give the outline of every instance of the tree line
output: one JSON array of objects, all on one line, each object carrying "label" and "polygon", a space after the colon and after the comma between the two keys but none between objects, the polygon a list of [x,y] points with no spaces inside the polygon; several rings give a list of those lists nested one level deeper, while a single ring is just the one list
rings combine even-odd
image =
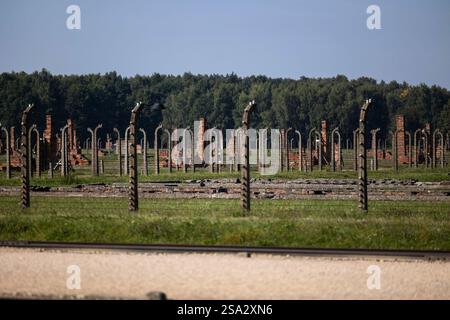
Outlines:
[{"label": "tree line", "polygon": [[188,73],[179,76],[155,74],[148,76],[123,77],[114,72],[103,74],[73,75],[53,75],[44,69],[35,73],[13,72],[0,74],[0,122],[6,126],[19,126],[22,110],[30,103],[34,103],[36,111],[31,117],[41,131],[45,126],[45,114],[52,114],[55,128],[61,128],[68,118],[72,118],[78,129],[77,135],[84,140],[88,135],[86,129],[102,122],[103,128],[99,136],[105,136],[107,132],[112,133],[114,126],[123,132],[128,125],[131,109],[138,100],[148,104],[161,103],[166,107],[162,114],[151,114],[144,107],[140,120],[139,126],[146,129],[151,138],[155,127],[161,122],[168,128],[192,127],[195,120],[204,117],[208,127],[227,128],[236,128],[241,125],[243,109],[251,99],[258,103],[251,120],[251,128],[297,128],[304,134],[314,127],[319,128],[321,120],[327,120],[330,129],[338,126],[344,139],[352,137],[353,130],[358,126],[359,110],[364,100],[370,97],[375,102],[368,114],[368,128],[380,128],[383,139],[395,125],[395,114],[405,114],[407,131],[423,127],[428,122],[445,132],[450,132],[450,91],[439,86],[415,85],[393,81],[388,83],[365,77],[351,80],[342,75],[331,78],[311,78],[301,77],[297,80],[262,76],[239,77],[235,74],[223,75],[195,75]]}]

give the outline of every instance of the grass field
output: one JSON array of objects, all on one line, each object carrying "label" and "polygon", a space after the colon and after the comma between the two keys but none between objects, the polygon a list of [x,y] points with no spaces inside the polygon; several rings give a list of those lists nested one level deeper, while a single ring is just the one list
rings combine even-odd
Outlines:
[{"label": "grass field", "polygon": [[450,250],[450,202],[371,201],[369,214],[360,213],[354,201],[314,200],[256,200],[252,202],[252,213],[244,216],[236,200],[206,199],[141,199],[139,213],[128,213],[126,199],[106,198],[64,198],[32,197],[32,208],[25,210],[20,210],[18,197],[0,196],[0,240],[84,241],[91,242],[151,243],[192,244],[207,244],[347,248],[412,249],[431,249]]},{"label": "grass field", "polygon": [[[117,155],[113,154],[109,154],[100,158],[104,163],[105,173],[97,177],[91,177],[91,166],[79,166],[74,168],[69,177],[61,178],[59,170],[54,170],[54,179],[49,179],[47,172],[43,172],[41,178],[32,177],[31,182],[32,185],[46,186],[73,185],[95,183],[104,183],[108,184],[116,182],[126,182],[128,178],[126,176],[118,177],[118,164]],[[425,168],[423,164],[418,168],[410,168],[406,165],[400,163],[398,172],[393,172],[390,161],[380,160],[380,167],[379,171],[372,171],[368,170],[368,179],[413,179],[424,182],[439,181],[450,181],[450,167],[440,168]],[[148,176],[139,175],[139,182],[192,180],[230,178],[238,178],[240,175],[239,171],[230,173],[228,168],[222,167],[223,172],[219,173],[210,173],[208,168],[197,168],[194,174],[189,167],[187,174],[180,170],[169,173],[167,168],[162,168],[159,175],[154,174],[154,163],[153,150],[149,150],[148,157]],[[329,166],[324,166],[324,170],[320,171],[316,165],[313,172],[299,172],[297,168],[292,168],[292,171],[286,172],[281,172],[272,176],[261,176],[256,170],[256,166],[252,166],[252,171],[251,176],[255,178],[265,178],[298,179],[302,178],[353,179],[357,179],[357,173],[352,168],[352,160],[353,154],[351,150],[343,150],[343,154],[345,166],[343,171],[332,172]],[[4,173],[0,171],[0,186],[16,186],[20,185],[20,173],[17,171],[12,171],[12,179],[6,179]],[[138,171],[142,172],[142,155],[138,155]],[[83,150],[83,154],[90,160],[90,154],[88,150]],[[0,163],[5,162],[4,155],[0,155]]]},{"label": "grass field", "polygon": [[[83,169],[83,171],[77,170],[71,173],[68,177],[64,178],[60,177],[58,172],[55,172],[53,179],[48,178],[47,175],[43,175],[39,178],[34,176],[30,181],[31,185],[42,186],[77,185],[81,184],[100,183],[110,184],[117,182],[127,182],[128,178],[125,176],[120,177],[113,174],[107,174],[96,177],[92,177],[89,170]],[[383,169],[375,172],[368,171],[368,179],[412,179],[423,182],[438,181],[450,181],[450,168],[438,169],[427,169],[401,168],[397,173],[387,169]],[[166,168],[158,175],[151,173],[147,176],[140,176],[138,181],[143,182],[170,181],[212,179],[231,178],[239,178],[241,173],[233,172],[210,173],[208,169],[199,169],[194,173],[190,171],[184,173],[181,171],[169,173]],[[346,179],[357,179],[357,173],[353,171],[349,170],[337,172],[332,172],[328,170],[319,171],[318,169],[312,172],[302,172],[296,171],[282,172],[272,176],[263,176],[254,170],[251,174],[253,178],[276,179],[278,178],[287,180],[305,178]],[[19,173],[15,173],[11,179],[6,179],[4,175],[0,176],[0,186],[18,186],[21,184]]]}]

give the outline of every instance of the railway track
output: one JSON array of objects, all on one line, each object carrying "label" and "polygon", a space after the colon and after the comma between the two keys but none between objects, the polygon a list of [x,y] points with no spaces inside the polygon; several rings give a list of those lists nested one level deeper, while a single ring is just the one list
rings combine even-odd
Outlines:
[{"label": "railway track", "polygon": [[450,251],[416,250],[393,250],[371,249],[345,249],[323,248],[303,248],[281,247],[259,247],[237,246],[198,245],[146,244],[124,244],[102,243],[63,242],[23,241],[0,241],[0,247],[25,248],[56,250],[87,249],[88,250],[106,250],[155,253],[153,252],[174,253],[228,253],[245,254],[249,256],[253,254],[288,255],[326,257],[380,257],[409,258],[429,260],[445,260],[450,261]]}]

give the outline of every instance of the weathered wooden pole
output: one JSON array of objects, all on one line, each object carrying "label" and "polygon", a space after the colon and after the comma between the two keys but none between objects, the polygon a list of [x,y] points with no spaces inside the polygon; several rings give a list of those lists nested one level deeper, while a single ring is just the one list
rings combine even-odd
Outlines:
[{"label": "weathered wooden pole", "polygon": [[116,128],[113,129],[113,130],[116,134],[117,135],[116,146],[118,154],[118,162],[119,176],[122,176],[123,172],[122,163],[122,149],[120,131]]},{"label": "weathered wooden pole", "polygon": [[298,152],[299,160],[298,165],[298,169],[301,173],[302,169],[302,160],[303,156],[302,151],[302,136],[299,130],[295,130],[295,132],[298,136],[298,148],[299,148]]},{"label": "weathered wooden pole", "polygon": [[140,128],[139,130],[143,135],[143,142],[141,146],[143,157],[143,174],[144,176],[148,176],[148,172],[147,157],[147,135],[144,129]]},{"label": "weathered wooden pole", "polygon": [[21,205],[22,209],[28,208],[30,205],[30,185],[29,181],[30,179],[28,165],[29,165],[28,158],[29,157],[28,150],[28,124],[27,120],[29,112],[33,109],[33,104],[29,104],[22,114],[21,125],[21,180],[22,184],[21,193]]},{"label": "weathered wooden pole", "polygon": [[[160,163],[159,156],[158,137],[158,133],[162,128],[162,124],[159,124],[155,130],[154,133],[154,149],[155,167],[155,173],[157,176],[160,172]],[[171,171],[170,169],[169,171]],[[170,141],[170,138],[169,139]]]},{"label": "weathered wooden pole", "polygon": [[362,211],[367,212],[368,208],[368,203],[367,180],[367,161],[366,157],[367,153],[365,143],[366,123],[367,111],[371,103],[371,99],[368,99],[363,105],[361,109],[359,123],[359,137],[358,141],[359,145],[359,165],[358,176],[359,182],[358,186],[359,194],[359,207]]},{"label": "weathered wooden pole", "polygon": [[11,149],[10,142],[9,133],[7,129],[6,128],[1,126],[1,124],[0,123],[1,130],[5,133],[6,145],[6,179],[10,179],[11,178],[10,161],[11,160],[10,153],[10,147]]},{"label": "weathered wooden pole", "polygon": [[168,129],[164,129],[168,137],[168,145],[167,143],[168,149],[168,165],[169,173],[173,172],[172,171],[172,144],[170,131]]},{"label": "weathered wooden pole", "polygon": [[251,101],[244,110],[243,118],[242,123],[242,127],[244,135],[245,142],[244,143],[244,162],[242,167],[241,176],[241,187],[242,185],[241,194],[241,205],[244,210],[250,211],[250,172],[249,153],[250,155],[249,148],[249,138],[248,134],[250,117],[251,112],[255,109],[256,105],[255,101]]}]

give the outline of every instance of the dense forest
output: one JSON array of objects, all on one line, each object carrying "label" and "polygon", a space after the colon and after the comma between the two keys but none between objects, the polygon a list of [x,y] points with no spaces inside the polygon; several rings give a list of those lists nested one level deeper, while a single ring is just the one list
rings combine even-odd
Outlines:
[{"label": "dense forest", "polygon": [[392,127],[396,113],[405,115],[407,129],[412,130],[421,127],[428,121],[445,132],[450,132],[450,92],[444,88],[424,85],[412,86],[405,83],[389,82],[379,82],[369,78],[350,80],[341,75],[331,78],[314,79],[302,77],[297,80],[254,76],[242,78],[235,75],[194,75],[189,73],[179,76],[154,74],[150,76],[123,77],[115,73],[80,75],[53,75],[44,70],[30,74],[24,73],[0,73],[0,122],[6,126],[19,126],[21,113],[28,103],[34,103],[36,107],[31,119],[40,129],[44,128],[44,114],[52,114],[57,128],[61,127],[68,117],[72,118],[79,129],[77,134],[83,138],[87,136],[86,128],[103,122],[102,136],[116,127],[123,131],[129,123],[130,111],[137,100],[146,103],[162,102],[166,108],[162,114],[152,115],[145,108],[141,114],[140,127],[146,128],[150,135],[159,121],[169,128],[193,126],[193,121],[205,116],[208,127],[233,128],[240,126],[243,108],[253,98],[258,104],[250,125],[255,128],[269,127],[276,128],[292,127],[304,132],[315,126],[320,126],[320,120],[328,120],[330,129],[338,125],[344,139],[351,137],[353,130],[357,127],[360,107],[366,98],[371,98],[375,101],[368,115],[368,128],[381,128],[381,136],[385,136]]}]

